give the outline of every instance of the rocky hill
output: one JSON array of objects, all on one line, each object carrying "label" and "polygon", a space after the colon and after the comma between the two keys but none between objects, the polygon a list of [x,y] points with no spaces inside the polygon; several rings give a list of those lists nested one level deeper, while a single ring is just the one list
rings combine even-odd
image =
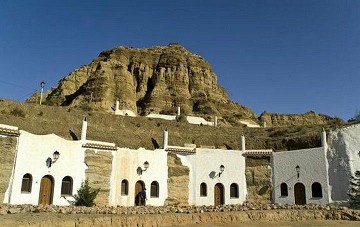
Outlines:
[{"label": "rocky hill", "polygon": [[[204,58],[189,51],[179,44],[173,43],[166,46],[157,46],[148,48],[118,47],[103,51],[90,64],[82,66],[65,77],[53,88],[45,93],[44,104],[55,106],[79,107],[85,110],[98,110],[104,112],[112,112],[117,99],[120,104],[118,109],[129,110],[138,115],[146,115],[150,113],[175,114],[176,107],[180,106],[183,114],[188,115],[202,116],[209,120],[216,115],[225,125],[238,125],[243,124],[244,120],[249,120],[253,124],[272,126],[307,125],[341,123],[342,120],[315,113],[311,111],[305,114],[277,114],[265,112],[257,119],[252,110],[244,106],[229,100],[227,92],[217,83],[217,78],[210,65]],[[35,94],[26,101],[29,102],[38,102],[39,94]]]},{"label": "rocky hill", "polygon": [[339,124],[343,123],[343,120],[338,118],[333,118],[323,114],[319,114],[313,111],[309,111],[309,112],[302,114],[280,114],[274,113],[264,112],[260,115],[259,119],[262,123],[262,124],[267,126],[268,127],[275,127],[287,125],[290,126],[308,125],[329,124]]},{"label": "rocky hill", "polygon": [[[84,107],[88,109],[111,111],[116,100],[120,100],[120,109],[128,109],[139,115],[145,115],[151,113],[174,113],[177,106],[181,106],[183,114],[191,115],[229,117],[234,116],[245,118],[255,119],[254,113],[248,108],[230,101],[226,92],[217,82],[217,77],[208,62],[200,56],[192,53],[179,44],[170,44],[166,46],[158,46],[147,48],[117,47],[103,52],[89,64],[83,66],[72,72],[60,81],[56,87],[46,94],[45,104],[52,105],[78,107]],[[27,101],[34,101],[35,95]]]}]

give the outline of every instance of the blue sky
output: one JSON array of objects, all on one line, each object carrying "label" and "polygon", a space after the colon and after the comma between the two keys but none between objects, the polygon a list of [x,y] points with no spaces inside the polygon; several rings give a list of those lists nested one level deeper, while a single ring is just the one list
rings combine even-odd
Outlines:
[{"label": "blue sky", "polygon": [[283,113],[303,113],[311,110],[346,120],[354,116],[355,112],[360,109],[360,1],[356,0],[285,0],[235,0],[231,1],[195,0],[127,1],[38,1],[0,0],[0,97],[23,101],[38,88],[41,81],[46,81],[46,89],[56,85],[59,80],[81,65],[87,64],[103,50],[118,46],[147,47],[177,42],[208,60],[218,77],[219,82],[228,92],[231,99],[252,109],[258,115],[265,111]]}]

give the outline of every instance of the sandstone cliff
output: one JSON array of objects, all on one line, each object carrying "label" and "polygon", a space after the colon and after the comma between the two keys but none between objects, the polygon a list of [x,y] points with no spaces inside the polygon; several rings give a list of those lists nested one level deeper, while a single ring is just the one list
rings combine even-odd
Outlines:
[{"label": "sandstone cliff", "polygon": [[337,124],[341,124],[344,123],[342,119],[337,118],[333,118],[329,116],[321,114],[315,113],[314,111],[310,111],[304,114],[281,114],[265,112],[262,113],[259,118],[260,122],[267,127],[288,126],[311,125]]},{"label": "sandstone cliff", "polygon": [[[254,114],[250,109],[229,100],[227,93],[217,82],[217,77],[208,62],[200,56],[190,52],[179,44],[170,44],[166,46],[158,46],[147,48],[117,47],[103,52],[89,64],[83,66],[72,72],[60,81],[46,96],[45,104],[52,105],[82,107],[100,110],[111,111],[116,100],[120,100],[120,109],[128,109],[140,115],[145,115],[149,113],[175,113],[176,107],[181,105],[183,114],[192,115],[210,116],[214,115],[226,117],[235,116],[242,118],[255,118]],[[34,101],[34,96],[27,101]]]}]

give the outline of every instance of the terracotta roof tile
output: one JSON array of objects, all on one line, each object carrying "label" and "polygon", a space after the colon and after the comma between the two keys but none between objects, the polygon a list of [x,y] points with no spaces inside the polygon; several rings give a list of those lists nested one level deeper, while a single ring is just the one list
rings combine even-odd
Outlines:
[{"label": "terracotta roof tile", "polygon": [[95,149],[108,150],[117,150],[117,147],[116,146],[112,146],[106,145],[95,143],[86,143],[81,146],[84,148],[91,148]]},{"label": "terracotta roof tile", "polygon": [[13,136],[19,137],[18,136],[20,135],[20,131],[19,130],[6,128],[0,127],[0,135]]}]

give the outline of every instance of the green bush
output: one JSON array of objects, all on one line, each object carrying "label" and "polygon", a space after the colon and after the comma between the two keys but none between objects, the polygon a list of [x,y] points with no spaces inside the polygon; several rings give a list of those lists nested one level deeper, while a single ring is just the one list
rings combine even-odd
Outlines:
[{"label": "green bush", "polygon": [[180,114],[182,115],[176,116],[176,121],[179,122],[187,122],[187,118],[186,115]]},{"label": "green bush", "polygon": [[26,118],[24,117],[26,116],[24,111],[21,109],[17,107],[13,108],[10,112],[10,114],[14,116]]},{"label": "green bush", "polygon": [[74,206],[83,206],[90,207],[95,205],[94,201],[98,193],[99,193],[100,189],[93,189],[89,186],[88,182],[87,178],[84,182],[83,181],[79,190],[78,190],[76,195],[74,196],[75,200]]},{"label": "green bush", "polygon": [[349,195],[350,201],[350,207],[356,209],[360,209],[360,171],[356,171],[355,174],[355,176],[351,176],[350,185]]}]

